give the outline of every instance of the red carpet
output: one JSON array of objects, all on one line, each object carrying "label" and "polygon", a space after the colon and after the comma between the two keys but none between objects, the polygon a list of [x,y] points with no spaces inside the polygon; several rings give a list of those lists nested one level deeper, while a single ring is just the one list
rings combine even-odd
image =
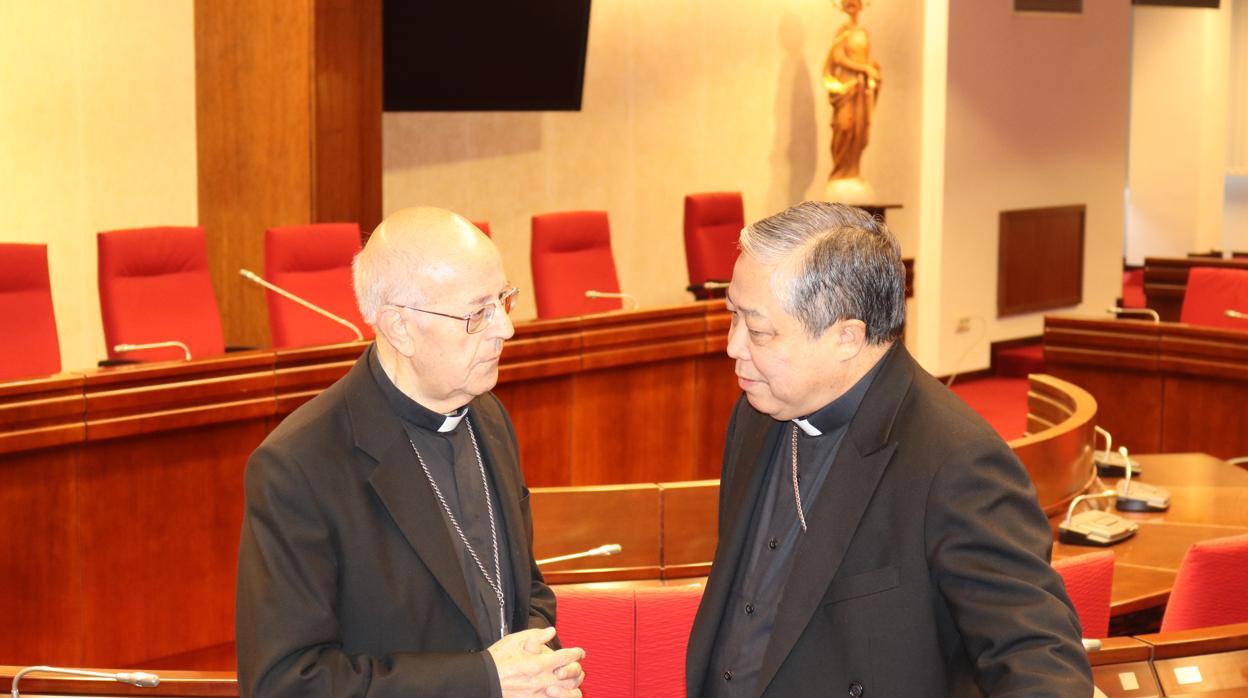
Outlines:
[{"label": "red carpet", "polygon": [[1002,377],[993,377],[962,382],[955,381],[952,390],[973,409],[987,420],[1005,440],[1009,440],[1023,435],[1026,427],[1028,380],[1024,378]]}]

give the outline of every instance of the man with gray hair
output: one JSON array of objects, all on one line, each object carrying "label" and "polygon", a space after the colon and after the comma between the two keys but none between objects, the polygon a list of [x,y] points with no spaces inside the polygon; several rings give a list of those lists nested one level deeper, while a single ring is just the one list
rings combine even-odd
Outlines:
[{"label": "man with gray hair", "polygon": [[900,340],[905,317],[904,272],[897,241],[883,223],[852,207],[809,201],[744,228],[727,300],[732,319],[728,346],[743,393],[729,424],[721,480],[718,548],[687,649],[688,696],[885,696],[1091,696],[1093,690],[1079,623],[1058,574],[1050,567],[1051,532],[1024,467],[991,427],[913,361]]},{"label": "man with gray hair", "polygon": [[582,649],[554,649],[555,599],[533,561],[531,520],[514,431],[502,405],[492,394],[503,344],[515,332],[509,316],[515,297],[494,244],[464,218],[439,208],[414,208],[396,212],[378,227],[354,262],[355,290],[363,318],[375,329],[376,339],[346,376],[286,418],[250,457],[245,477],[246,505],[239,552],[236,624],[239,688],[242,696],[517,696],[579,697]]}]

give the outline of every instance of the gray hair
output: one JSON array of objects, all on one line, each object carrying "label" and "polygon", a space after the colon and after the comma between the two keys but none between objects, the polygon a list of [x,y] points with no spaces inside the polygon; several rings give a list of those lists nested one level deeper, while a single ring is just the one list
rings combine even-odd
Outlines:
[{"label": "gray hair", "polygon": [[773,279],[783,310],[799,320],[809,337],[817,337],[839,320],[856,319],[865,322],[867,343],[879,345],[899,338],[905,321],[905,274],[898,241],[885,224],[858,208],[836,203],[808,201],[749,225],[742,230],[739,243],[743,252],[766,264],[792,263],[791,272]]},{"label": "gray hair", "polygon": [[382,230],[371,235],[369,241],[355,257],[352,264],[353,287],[362,319],[371,326],[376,326],[381,306],[390,303],[400,302],[418,306],[423,304],[422,299],[413,295],[419,288],[413,273],[419,268],[418,261],[401,245],[387,244]]}]

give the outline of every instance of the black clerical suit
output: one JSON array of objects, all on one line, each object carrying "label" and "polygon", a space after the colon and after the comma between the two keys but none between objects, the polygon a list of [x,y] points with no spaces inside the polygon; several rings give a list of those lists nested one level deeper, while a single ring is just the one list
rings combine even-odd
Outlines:
[{"label": "black clerical suit", "polygon": [[[722,471],[718,547],[687,650],[688,696],[742,695],[783,697],[830,696],[893,698],[952,696],[1084,697],[1093,694],[1089,668],[1080,640],[1080,626],[1057,573],[1050,567],[1051,531],[1023,466],[990,427],[896,345],[882,359],[833,454],[827,475],[809,506],[806,531],[800,533],[757,667],[746,688],[722,689],[738,677],[729,665],[741,655],[717,643],[750,639],[728,615],[744,613],[739,575],[765,573],[750,567],[760,541],[758,526],[772,471],[786,460],[776,454],[789,449],[793,423],[775,421],[740,399],[730,422]],[[775,506],[794,506],[791,492],[781,486]]]},{"label": "black clerical suit", "polygon": [[[372,346],[346,376],[285,419],[253,454],[246,471],[246,508],[240,544],[236,622],[239,686],[244,696],[499,696],[497,672],[485,650],[499,635],[497,608],[487,599],[484,613],[476,579],[467,579],[461,540],[442,509],[409,441],[409,430],[369,367]],[[491,393],[475,399],[467,406],[492,494],[504,558],[508,632],[553,625],[555,602],[532,559],[530,517],[514,433],[503,407]],[[420,452],[427,461],[438,458],[434,452]]]}]

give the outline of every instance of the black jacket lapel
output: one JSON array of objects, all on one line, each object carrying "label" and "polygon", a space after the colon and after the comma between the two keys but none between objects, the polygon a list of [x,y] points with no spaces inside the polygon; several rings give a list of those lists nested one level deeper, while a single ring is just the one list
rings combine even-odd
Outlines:
[{"label": "black jacket lapel", "polygon": [[356,447],[378,462],[368,481],[400,531],[460,611],[476,630],[483,644],[490,635],[479,627],[451,536],[436,498],[427,480],[422,474],[398,417],[391,410],[368,368],[366,352],[348,374],[348,408]]},{"label": "black jacket lapel", "polygon": [[806,530],[802,535],[775,620],[774,630],[763,660],[756,689],[758,695],[762,694],[816,612],[849,547],[861,519],[898,445],[889,441],[894,420],[913,378],[913,361],[901,345],[881,359],[886,362],[872,384],[850,425],[817,500]]}]

